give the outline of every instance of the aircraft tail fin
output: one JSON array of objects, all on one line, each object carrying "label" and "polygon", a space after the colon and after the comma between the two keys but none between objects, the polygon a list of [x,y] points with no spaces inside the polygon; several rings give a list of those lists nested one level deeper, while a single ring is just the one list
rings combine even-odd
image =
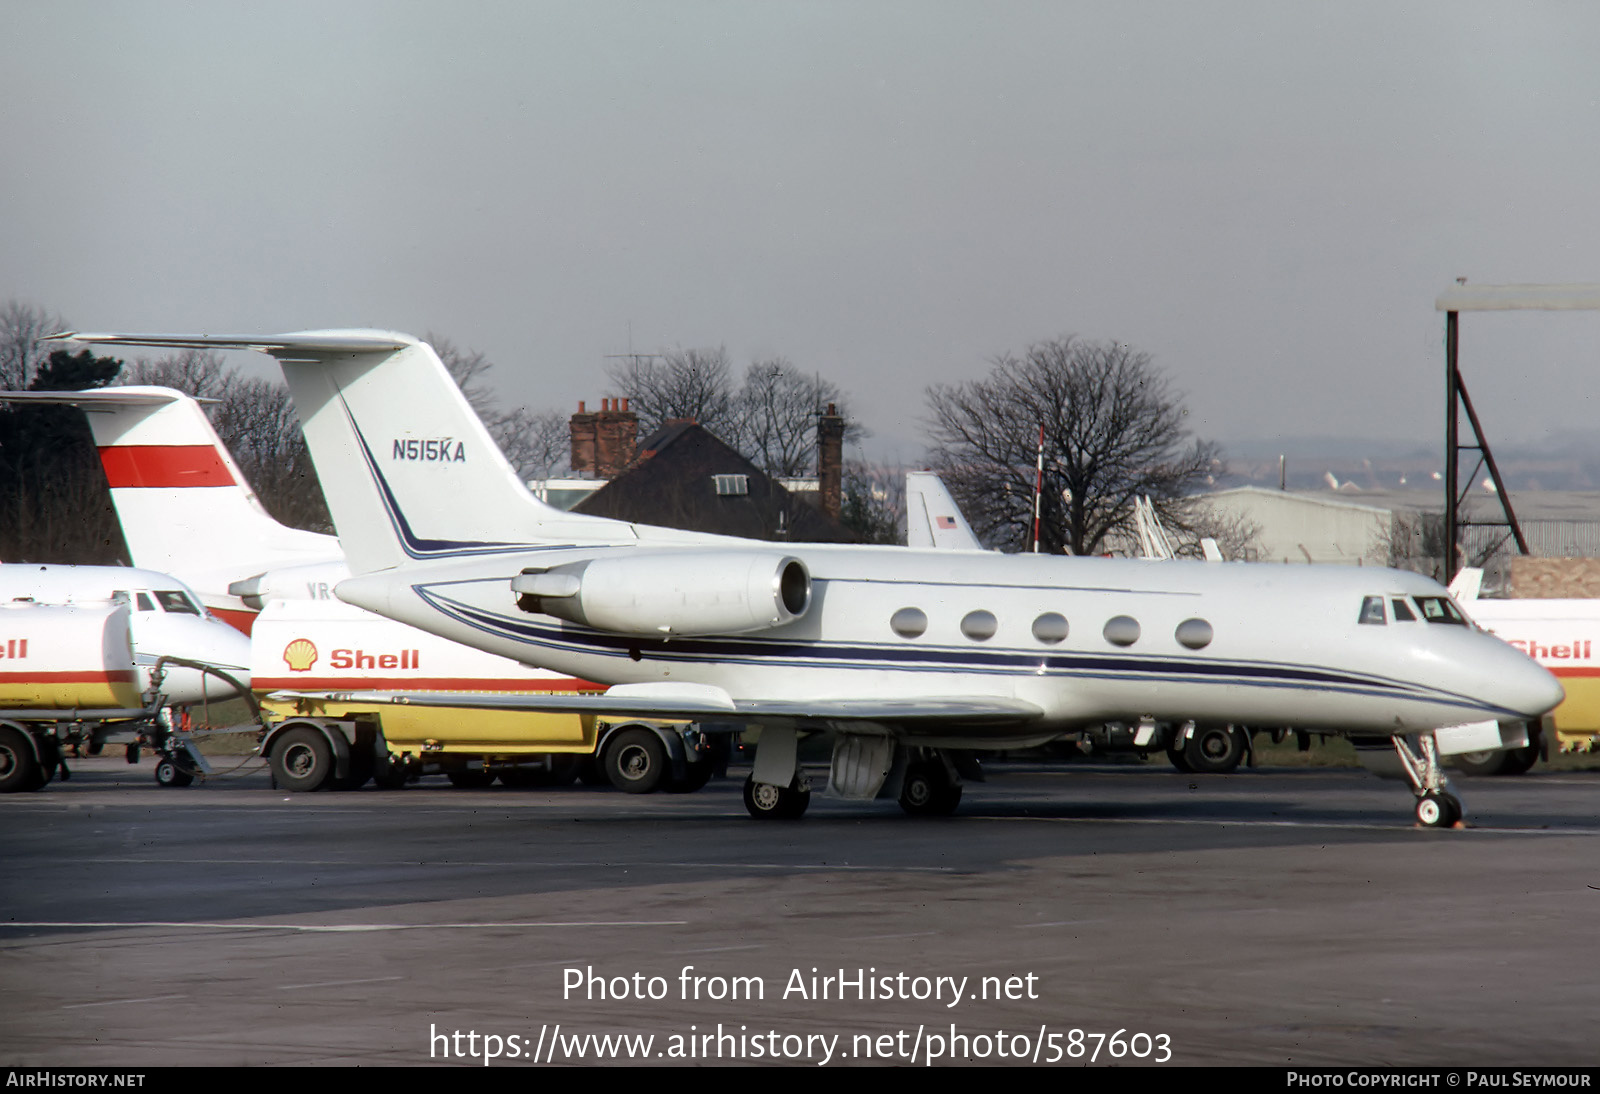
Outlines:
[{"label": "aircraft tail fin", "polygon": [[633,538],[628,524],[565,513],[535,500],[511,467],[430,346],[407,335],[384,331],[341,330],[301,332],[275,336],[80,334],[57,336],[90,343],[221,349],[255,349],[272,355],[282,365],[351,573],[360,574],[422,560],[459,557],[546,545],[616,542]]},{"label": "aircraft tail fin", "polygon": [[86,414],[134,566],[170,573],[192,584],[219,567],[219,542],[240,559],[239,571],[248,573],[275,567],[341,557],[335,537],[287,527],[268,515],[195,398],[181,392],[162,387],[117,387],[78,391],[46,392],[0,392],[0,401],[26,405],[52,404],[76,406]]},{"label": "aircraft tail fin", "polygon": [[907,546],[962,550],[981,550],[982,546],[968,524],[939,475],[927,471],[907,473]]}]

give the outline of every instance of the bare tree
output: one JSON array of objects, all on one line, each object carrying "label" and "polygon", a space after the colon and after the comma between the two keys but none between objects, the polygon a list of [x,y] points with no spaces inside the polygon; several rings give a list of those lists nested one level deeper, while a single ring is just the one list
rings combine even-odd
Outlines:
[{"label": "bare tree", "polygon": [[66,320],[43,309],[12,299],[0,308],[0,388],[8,390],[27,390],[55,347],[41,345],[39,340],[48,335],[60,333],[69,328]]},{"label": "bare tree", "polygon": [[1134,498],[1148,494],[1168,527],[1186,527],[1183,501],[1222,469],[1219,451],[1212,443],[1187,440],[1180,399],[1147,355],[1120,343],[1094,342],[1069,336],[1032,345],[1021,358],[1008,354],[996,359],[986,379],[928,388],[933,460],[978,535],[992,545],[1017,550],[1028,546],[1032,532],[1036,450],[1042,425],[1045,457],[1040,524],[1040,550],[1097,554],[1111,532],[1131,528]]},{"label": "bare tree", "polygon": [[[814,375],[808,376],[784,358],[778,357],[754,363],[747,369],[743,385],[734,401],[734,434],[726,440],[769,475],[796,477],[813,473],[816,466],[816,422],[831,403],[840,415],[848,418],[843,398],[837,386]],[[847,426],[847,437],[853,438]]]},{"label": "bare tree", "polygon": [[905,471],[903,467],[852,459],[844,464],[840,523],[854,532],[866,543],[893,544],[906,542],[904,526],[906,513]]},{"label": "bare tree", "polygon": [[736,398],[732,385],[729,357],[724,347],[672,351],[661,355],[634,355],[607,371],[616,390],[630,401],[630,410],[638,416],[641,436],[654,432],[671,419],[691,419],[731,443],[737,434]]},{"label": "bare tree", "polygon": [[[746,370],[742,385],[735,389],[728,354],[720,348],[680,350],[660,355],[634,355],[609,370],[609,378],[639,418],[641,434],[646,436],[671,419],[691,419],[701,424],[770,475],[797,478],[815,470],[817,417],[831,404],[848,419],[845,398],[836,384],[805,373],[781,355],[752,363]],[[854,423],[847,424],[846,441],[858,439],[864,431]]]},{"label": "bare tree", "polygon": [[[0,408],[0,556],[6,560],[110,565],[125,556],[125,548],[109,501],[98,455],[82,413],[69,407],[17,405]],[[115,377],[123,365],[118,359],[56,349],[25,364],[31,374],[26,388],[36,391],[70,391],[102,387]]]},{"label": "bare tree", "polygon": [[229,383],[223,401],[211,408],[212,423],[265,508],[283,524],[314,531],[333,532],[333,526],[293,403],[285,385],[260,379],[245,379],[234,375]]},{"label": "bare tree", "polygon": [[559,411],[533,412],[524,407],[518,407],[497,417],[490,431],[507,459],[524,480],[549,478],[568,465],[571,453],[571,434],[567,417]]},{"label": "bare tree", "polygon": [[431,345],[472,408],[486,424],[497,416],[494,391],[487,379],[494,365],[482,351],[469,348],[459,348],[448,338],[427,332],[422,340]]},{"label": "bare tree", "polygon": [[[1441,576],[1448,537],[1443,512],[1396,510],[1392,516],[1387,534],[1376,536],[1372,547],[1386,556],[1386,565],[1392,568],[1410,570],[1437,578]],[[1483,567],[1488,555],[1474,558],[1463,555],[1457,564]]]},{"label": "bare tree", "polygon": [[155,360],[140,358],[124,369],[124,383],[131,386],[159,386],[181,391],[198,399],[222,399],[236,376],[235,371],[226,366],[224,355],[215,351],[186,348]]},{"label": "bare tree", "polygon": [[1178,558],[1203,558],[1202,539],[1212,539],[1226,560],[1254,561],[1260,550],[1261,525],[1238,512],[1221,510],[1209,504],[1203,496],[1175,507],[1175,524],[1170,529]]}]

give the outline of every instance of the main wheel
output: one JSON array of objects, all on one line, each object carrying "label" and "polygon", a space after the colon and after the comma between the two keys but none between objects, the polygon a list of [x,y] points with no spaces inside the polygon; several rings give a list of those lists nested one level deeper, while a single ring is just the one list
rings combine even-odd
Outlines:
[{"label": "main wheel", "polygon": [[1452,795],[1439,791],[1428,791],[1418,800],[1415,811],[1418,823],[1426,827],[1450,827],[1462,818],[1462,810],[1459,800]]},{"label": "main wheel", "polygon": [[36,756],[31,743],[23,731],[11,726],[0,726],[0,793],[7,793],[37,790],[44,786],[48,778]]},{"label": "main wheel", "polygon": [[636,727],[619,731],[608,745],[605,755],[605,768],[609,779],[616,788],[628,793],[643,794],[655,791],[667,776],[669,764],[665,746],[653,730]]},{"label": "main wheel", "polygon": [[165,787],[182,787],[190,785],[193,781],[194,775],[178,763],[175,757],[170,754],[162,754],[155,768],[155,779],[158,784]]},{"label": "main wheel", "polygon": [[962,786],[951,782],[941,764],[919,761],[908,766],[903,780],[899,803],[902,809],[910,815],[940,816],[952,814],[961,800]]},{"label": "main wheel", "polygon": [[1219,774],[1231,772],[1237,768],[1244,757],[1246,746],[1245,732],[1230,726],[1196,727],[1181,752],[1189,772],[1205,774],[1212,773]]},{"label": "main wheel", "polygon": [[808,807],[811,793],[809,787],[801,788],[801,778],[798,774],[789,787],[785,788],[766,783],[758,783],[752,778],[746,781],[743,792],[745,805],[750,815],[758,819],[797,819],[803,815]]},{"label": "main wheel", "polygon": [[274,744],[269,761],[275,782],[279,787],[294,792],[309,792],[319,790],[332,782],[335,768],[332,746],[320,731],[310,726],[302,725],[289,728]]}]

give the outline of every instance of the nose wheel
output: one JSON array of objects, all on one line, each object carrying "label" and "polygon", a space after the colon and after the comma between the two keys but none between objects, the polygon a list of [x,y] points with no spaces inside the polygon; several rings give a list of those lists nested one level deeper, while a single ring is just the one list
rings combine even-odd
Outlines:
[{"label": "nose wheel", "polygon": [[1464,810],[1461,802],[1451,791],[1449,782],[1440,765],[1436,742],[1433,733],[1425,733],[1416,738],[1416,748],[1405,737],[1396,736],[1391,739],[1402,767],[1417,797],[1415,816],[1419,825],[1430,828],[1446,828],[1458,825],[1463,820]]},{"label": "nose wheel", "polygon": [[1417,802],[1415,813],[1418,823],[1425,827],[1443,828],[1455,825],[1462,817],[1462,806],[1458,799],[1450,793],[1439,791],[1429,791],[1423,793]]}]

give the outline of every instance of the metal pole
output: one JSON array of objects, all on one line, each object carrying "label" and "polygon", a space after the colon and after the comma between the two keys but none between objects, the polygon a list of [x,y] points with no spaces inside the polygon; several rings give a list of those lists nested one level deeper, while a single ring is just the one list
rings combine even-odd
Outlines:
[{"label": "metal pole", "polygon": [[1450,310],[1447,314],[1446,348],[1447,360],[1446,413],[1445,524],[1445,538],[1442,582],[1448,586],[1455,574],[1459,534],[1457,504],[1458,426],[1458,389],[1459,383],[1458,360],[1458,312]]},{"label": "metal pole", "polygon": [[1042,481],[1044,454],[1044,448],[1045,426],[1041,423],[1039,429],[1039,434],[1036,463],[1036,484],[1034,500],[1034,511],[1032,553],[1039,553],[1041,513]]}]

